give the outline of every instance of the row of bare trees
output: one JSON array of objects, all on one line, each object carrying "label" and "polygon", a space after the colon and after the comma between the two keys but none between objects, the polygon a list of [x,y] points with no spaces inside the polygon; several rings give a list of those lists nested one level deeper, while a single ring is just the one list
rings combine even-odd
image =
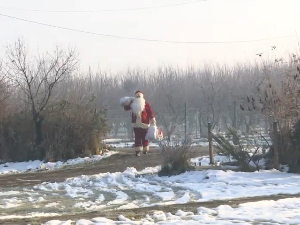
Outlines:
[{"label": "row of bare trees", "polygon": [[[189,67],[185,69],[170,67],[162,67],[155,70],[129,70],[116,74],[109,74],[101,71],[96,73],[91,72],[83,73],[78,70],[79,60],[75,50],[66,51],[58,48],[52,53],[32,56],[23,41],[19,40],[7,47],[6,57],[1,61],[0,94],[0,157],[15,160],[22,158],[38,158],[55,159],[72,157],[86,152],[95,153],[101,148],[101,140],[110,129],[117,135],[120,127],[124,127],[131,135],[131,127],[129,115],[120,108],[119,101],[120,97],[133,95],[136,90],[142,90],[145,94],[146,99],[153,107],[159,125],[163,127],[164,132],[169,139],[176,133],[182,136],[180,129],[184,123],[185,104],[188,105],[190,127],[195,126],[202,135],[206,134],[205,126],[209,121],[215,129],[221,129],[226,125],[232,126],[236,122],[236,128],[249,132],[253,127],[261,125],[261,121],[279,117],[272,114],[262,112],[252,101],[259,97],[258,88],[264,90],[271,79],[282,79],[276,83],[288,82],[280,76],[291,72],[294,65],[281,61],[251,65],[237,65],[233,67],[214,65],[206,65],[201,68]],[[242,109],[236,114],[238,118],[234,118],[234,101]],[[282,108],[286,107],[281,99],[281,107],[275,110],[282,112]],[[289,96],[288,100],[298,98]],[[276,92],[281,96],[283,92]],[[290,86],[286,83],[285,88]]]},{"label": "row of bare trees", "polygon": [[[164,132],[170,138],[184,122],[185,102],[188,106],[188,113],[190,128],[194,125],[196,119],[201,122],[198,127],[200,133],[206,134],[205,127],[208,121],[216,128],[220,129],[221,124],[226,124],[231,125],[233,121],[234,110],[233,105],[234,101],[241,103],[247,95],[253,93],[255,85],[261,81],[264,75],[263,67],[249,65],[247,66],[238,66],[231,68],[216,66],[206,66],[202,69],[194,68],[183,69],[168,67],[160,68],[153,71],[137,71],[133,70],[120,74],[109,76],[103,73],[89,74],[89,76],[81,77],[82,81],[86,85],[91,84],[90,89],[94,94],[100,98],[101,104],[107,107],[109,121],[116,132],[120,126],[124,126],[130,130],[130,123],[128,114],[123,112],[119,105],[119,98],[126,95],[132,96],[137,89],[141,89],[145,94],[146,100],[152,104],[158,121],[158,125],[163,126]],[[257,117],[258,113],[250,110],[246,111],[239,110],[237,125],[241,127],[250,127],[259,123]]]}]

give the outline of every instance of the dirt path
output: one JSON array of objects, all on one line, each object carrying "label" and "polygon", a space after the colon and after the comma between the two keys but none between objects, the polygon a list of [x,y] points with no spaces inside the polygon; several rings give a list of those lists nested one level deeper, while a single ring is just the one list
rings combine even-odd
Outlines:
[{"label": "dirt path", "polygon": [[[63,181],[67,178],[74,177],[82,175],[90,175],[109,172],[120,172],[124,171],[128,167],[134,167],[138,170],[141,170],[147,167],[153,167],[161,164],[161,155],[159,149],[151,149],[149,154],[139,157],[135,157],[135,152],[131,149],[123,149],[117,150],[118,154],[112,156],[95,163],[84,164],[72,166],[67,167],[62,169],[51,171],[30,172],[18,174],[0,175],[0,187],[19,187],[32,186],[44,182],[59,182]],[[202,147],[196,150],[194,154],[195,157],[199,156],[208,155],[208,151],[207,147]]]}]

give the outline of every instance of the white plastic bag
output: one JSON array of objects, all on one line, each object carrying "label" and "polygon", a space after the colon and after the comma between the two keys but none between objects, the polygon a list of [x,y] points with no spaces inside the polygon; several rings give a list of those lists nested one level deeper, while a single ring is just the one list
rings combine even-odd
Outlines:
[{"label": "white plastic bag", "polygon": [[133,97],[129,97],[125,96],[127,97],[123,97],[120,99],[120,103],[121,107],[124,107],[124,105],[129,105],[130,103],[133,99]]},{"label": "white plastic bag", "polygon": [[150,126],[148,129],[147,133],[145,137],[145,139],[150,141],[151,140],[155,140],[157,137],[157,126]]},{"label": "white plastic bag", "polygon": [[163,138],[163,134],[162,130],[155,125],[151,125],[148,129],[147,133],[145,137],[145,139],[149,141],[152,140],[162,140]]}]

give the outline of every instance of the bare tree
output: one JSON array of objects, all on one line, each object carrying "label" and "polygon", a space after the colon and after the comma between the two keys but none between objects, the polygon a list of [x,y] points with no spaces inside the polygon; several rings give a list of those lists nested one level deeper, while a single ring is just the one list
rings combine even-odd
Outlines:
[{"label": "bare tree", "polygon": [[167,68],[164,70],[160,70],[156,78],[156,83],[153,88],[153,92],[155,92],[155,110],[157,119],[159,123],[163,125],[166,135],[168,140],[170,140],[172,135],[179,126],[183,123],[184,115],[184,111],[185,93],[183,93],[183,80],[178,71],[171,68]]},{"label": "bare tree", "polygon": [[270,131],[270,135],[273,144],[271,153],[273,153],[274,167],[278,169],[278,159],[281,164],[289,164],[291,172],[298,170],[300,160],[299,143],[299,138],[300,98],[300,65],[299,67],[300,58],[294,55],[289,62],[277,61],[269,66],[264,68],[265,75],[263,80],[256,87],[256,93],[252,96],[248,96],[242,106],[245,109],[262,112],[261,113],[271,121],[268,122],[275,122],[273,127]]},{"label": "bare tree", "polygon": [[2,65],[2,61],[0,61],[0,103],[4,101],[8,98],[9,95],[8,90],[8,84],[6,79],[5,78],[4,74],[2,72],[3,67]]},{"label": "bare tree", "polygon": [[205,69],[205,70],[200,79],[196,81],[198,84],[198,90],[202,97],[202,101],[199,108],[201,109],[202,115],[202,119],[207,120],[206,122],[210,122],[213,128],[218,125],[222,116],[222,113],[226,107],[225,101],[229,95],[228,85],[227,81],[229,77],[226,71],[221,69],[215,69],[213,70],[209,67]]},{"label": "bare tree", "polygon": [[43,140],[42,129],[42,125],[44,118],[43,113],[47,106],[52,95],[54,89],[58,83],[66,77],[73,73],[76,68],[78,62],[76,52],[73,50],[66,52],[58,48],[57,47],[53,55],[48,53],[46,55],[30,58],[28,52],[27,48],[22,40],[18,40],[14,44],[7,47],[7,53],[6,51],[7,61],[4,69],[5,77],[22,90],[23,96],[22,101],[30,107],[30,109],[35,128],[36,137],[35,142],[37,146],[41,144]]}]

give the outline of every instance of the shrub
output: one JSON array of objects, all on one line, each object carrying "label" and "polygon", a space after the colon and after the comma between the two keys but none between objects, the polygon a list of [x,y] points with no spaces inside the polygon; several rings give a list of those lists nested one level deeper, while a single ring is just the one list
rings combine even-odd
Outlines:
[{"label": "shrub", "polygon": [[48,156],[57,160],[66,160],[70,158],[81,156],[90,156],[99,153],[103,148],[102,139],[108,131],[108,127],[106,123],[105,115],[105,111],[96,110],[91,101],[88,101],[85,105],[81,102],[78,103],[66,101],[62,101],[51,109],[48,109],[49,116],[45,119],[44,126],[45,130],[44,134],[46,138],[43,145],[46,147]]},{"label": "shrub", "polygon": [[0,137],[1,147],[1,159],[13,161],[27,161],[31,159],[35,159],[40,158],[39,152],[38,151],[33,143],[34,134],[33,129],[33,123],[31,122],[31,118],[29,114],[23,111],[19,111],[9,116],[1,122],[0,133],[1,139]]},{"label": "shrub", "polygon": [[76,157],[85,156],[89,156],[100,153],[104,147],[102,143],[102,139],[108,131],[106,120],[105,111],[96,110],[91,100],[84,104],[84,100],[78,103],[65,101],[60,101],[45,110],[43,114],[44,119],[43,126],[43,142],[37,146],[35,142],[35,137],[34,124],[31,116],[28,111],[18,111],[12,114],[0,122],[0,156],[2,160],[9,161],[25,161],[38,159],[42,159],[49,161],[65,160]]},{"label": "shrub", "polygon": [[[268,156],[264,148],[263,147],[261,152],[259,147],[255,147],[257,148],[253,151],[255,152],[249,150],[249,144],[243,145],[241,139],[236,130],[232,128],[228,128],[228,131],[227,138],[219,134],[215,135],[216,134],[212,134],[213,139],[216,143],[215,146],[214,146],[219,154],[222,154],[228,157],[232,157],[236,162],[237,163],[240,170],[245,172],[249,172],[261,169],[260,161]],[[231,143],[230,139],[235,137],[236,143],[236,144]]]},{"label": "shrub", "polygon": [[190,160],[192,156],[192,151],[191,147],[192,141],[191,139],[186,141],[185,140],[181,141],[179,140],[171,141],[173,142],[164,140],[159,142],[160,148],[161,148],[162,158],[162,167],[158,174],[160,176],[168,176],[177,175],[185,172],[191,169],[190,162]]},{"label": "shrub", "polygon": [[300,120],[298,120],[294,125],[291,130],[287,129],[280,129],[280,131],[278,135],[279,139],[278,141],[279,147],[278,146],[279,152],[279,160],[280,164],[287,165],[289,166],[289,172],[295,172],[299,173],[300,171]]}]

